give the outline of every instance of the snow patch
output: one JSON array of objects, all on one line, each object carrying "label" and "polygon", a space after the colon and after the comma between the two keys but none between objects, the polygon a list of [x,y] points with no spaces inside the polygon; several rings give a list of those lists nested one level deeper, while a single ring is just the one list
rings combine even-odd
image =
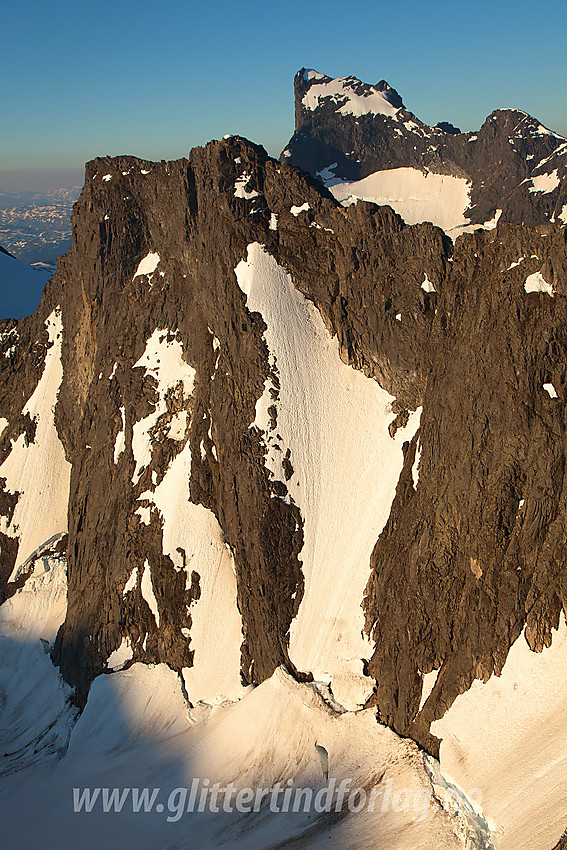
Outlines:
[{"label": "snow patch", "polygon": [[251,177],[245,170],[240,177],[235,182],[234,196],[242,199],[249,200],[260,196],[259,192],[255,190],[248,191],[246,188]]},{"label": "snow patch", "polygon": [[412,466],[412,477],[414,485],[414,489],[417,489],[419,478],[419,466],[421,455],[422,450],[420,441],[418,439],[418,443],[416,449],[414,462]]},{"label": "snow patch", "polygon": [[430,293],[435,293],[436,291],[433,283],[429,280],[426,271],[424,274],[424,280],[421,285],[421,287],[425,292]]},{"label": "snow patch", "polygon": [[558,395],[554,386],[553,383],[544,383],[543,388],[548,394],[552,399],[554,399],[558,398]]},{"label": "snow patch", "polygon": [[553,298],[554,292],[552,285],[547,283],[539,271],[528,276],[525,282],[524,287],[526,292],[530,293],[534,292],[539,293],[546,293]]},{"label": "snow patch", "polygon": [[166,329],[156,329],[146,343],[145,351],[132,368],[145,368],[145,374],[153,376],[157,383],[156,391],[158,398],[153,412],[133,425],[132,448],[136,465],[131,481],[136,485],[143,470],[151,463],[152,449],[152,437],[150,431],[167,411],[166,396],[169,390],[182,384],[184,399],[188,400],[193,390],[196,370],[183,360],[183,349],[180,341],[172,337],[171,332]]},{"label": "snow patch", "polygon": [[290,212],[295,218],[302,212],[307,212],[310,208],[309,202],[306,202],[300,206],[294,205],[290,208]]},{"label": "snow patch", "polygon": [[434,687],[438,676],[439,671],[438,669],[422,675],[422,691],[419,709],[420,712],[422,708]]},{"label": "snow patch", "polygon": [[114,453],[114,464],[116,465],[120,456],[124,452],[125,448],[125,407],[121,405],[120,409],[122,421],[122,429],[118,433],[115,440]]},{"label": "snow patch", "polygon": [[149,252],[140,262],[132,280],[139,276],[151,276],[156,269],[160,261],[160,257],[158,253],[154,252]]},{"label": "snow patch", "polygon": [[550,173],[539,175],[531,178],[532,186],[528,188],[530,193],[549,193],[555,190],[560,184],[560,179],[558,175],[557,169],[556,169]]},{"label": "snow patch", "polygon": [[124,637],[120,645],[109,657],[107,661],[107,669],[114,671],[122,670],[128,661],[132,660],[133,652],[129,639]]},{"label": "snow patch", "polygon": [[138,567],[134,567],[130,576],[124,588],[123,593],[123,597],[129,592],[133,590],[137,583]]},{"label": "snow patch", "polygon": [[3,417],[0,417],[0,438],[7,427],[9,424],[8,420]]},{"label": "snow patch", "polygon": [[520,257],[517,261],[511,263],[509,266],[505,271],[508,271],[515,267],[519,265],[523,262],[525,258],[524,257]]},{"label": "snow patch", "polygon": [[150,608],[158,628],[160,624],[160,618],[159,611],[153,585],[151,574],[151,570],[147,558],[144,563],[140,585],[142,595]]},{"label": "snow patch", "polygon": [[495,229],[501,217],[503,210],[498,208],[495,212],[494,217],[480,225],[480,228],[484,229],[489,230]]}]

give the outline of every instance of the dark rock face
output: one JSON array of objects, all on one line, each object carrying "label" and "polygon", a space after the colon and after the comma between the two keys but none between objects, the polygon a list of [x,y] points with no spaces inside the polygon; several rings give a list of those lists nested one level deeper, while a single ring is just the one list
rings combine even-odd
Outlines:
[{"label": "dark rock face", "polygon": [[[192,626],[187,611],[192,592],[185,591],[185,577],[162,552],[162,531],[158,520],[144,527],[134,515],[140,494],[147,490],[153,474],[158,484],[171,460],[190,439],[192,451],[191,496],[216,514],[240,570],[239,605],[244,617],[243,673],[252,681],[263,681],[281,662],[290,664],[286,652],[286,634],[301,597],[301,572],[297,557],[302,537],[294,531],[301,520],[296,509],[273,498],[258,439],[249,429],[267,370],[260,316],[249,316],[233,271],[265,216],[250,217],[250,203],[234,197],[234,182],[245,169],[261,190],[266,156],[259,148],[235,142],[194,150],[190,161],[154,165],[130,159],[96,161],[88,165],[86,185],[74,215],[76,242],[57,279],[71,293],[63,314],[64,325],[73,328],[63,349],[64,375],[57,412],[62,438],[73,465],[70,500],[69,610],[56,644],[56,657],[66,678],[79,687],[80,699],[124,633],[131,639],[135,659],[166,662],[176,670],[191,665],[192,653],[180,630]],[[130,437],[116,466],[111,453],[120,424],[119,406],[125,405],[126,434],[155,405],[155,386],[134,367],[155,327],[173,330],[198,377],[190,402],[169,398],[167,416],[159,421],[163,430],[182,407],[190,407],[191,429],[180,442],[164,437],[136,485],[131,486],[135,465]],[[108,587],[123,588],[134,567],[142,568],[146,558],[151,562],[153,583],[160,610],[166,610],[159,632],[138,587],[125,595],[107,592]],[[139,262],[151,249],[159,254],[162,274],[150,289],[146,277],[133,277]],[[222,342],[219,368],[215,371],[214,335]],[[117,366],[109,391],[108,374]],[[113,182],[102,182],[100,176],[109,173]],[[199,448],[203,442],[207,450],[203,458]],[[215,373],[214,382],[203,379]]]},{"label": "dark rock face", "polygon": [[[295,76],[295,107],[296,129],[281,158],[316,176],[332,165],[335,178],[353,182],[381,170],[404,167],[468,178],[472,185],[470,206],[465,214],[472,224],[482,224],[493,219],[499,209],[501,220],[533,226],[557,220],[567,202],[567,145],[565,139],[550,131],[526,113],[512,109],[497,110],[490,115],[477,133],[462,133],[446,121],[432,127],[426,125],[404,107],[398,95],[387,99],[399,110],[393,115],[365,111],[361,114],[349,105],[354,95],[362,95],[370,105],[360,107],[371,111],[372,96],[377,90],[392,91],[384,82],[373,88],[351,77],[338,81],[302,68]],[[333,94],[338,87],[343,89],[340,95]]]},{"label": "dark rock face", "polygon": [[[500,673],[510,647],[525,626],[529,646],[538,652],[548,645],[566,602],[565,568],[564,411],[563,407],[566,345],[564,289],[567,278],[565,229],[530,230],[504,225],[495,232],[482,231],[458,241],[449,274],[441,286],[429,342],[433,346],[432,367],[426,383],[420,429],[408,451],[390,519],[373,552],[373,569],[364,606],[377,646],[369,667],[378,684],[376,698],[383,720],[435,750],[425,731],[475,678],[488,679],[493,672]],[[524,281],[537,267],[554,286],[556,296],[526,291]],[[421,674],[440,668],[436,684],[420,713]],[[414,486],[410,472],[418,439],[421,451],[418,485]],[[558,396],[552,398],[543,385],[552,385]],[[521,255],[529,258],[511,268]]]},{"label": "dark rock face", "polygon": [[[63,324],[63,376],[56,411],[57,430],[72,468],[69,498],[67,618],[57,637],[54,658],[84,705],[90,684],[126,636],[138,661],[165,662],[177,672],[193,663],[190,605],[201,594],[201,575],[193,569],[189,587],[163,546],[164,527],[154,511],[146,525],[135,512],[146,505],[142,494],[161,481],[171,461],[191,445],[191,500],[213,511],[235,558],[239,612],[243,620],[242,675],[246,682],[261,682],[282,663],[303,679],[313,671],[295,669],[289,650],[289,630],[302,602],[304,583],[301,558],[304,517],[264,466],[265,447],[251,424],[270,369],[261,315],[249,312],[234,272],[251,242],[260,242],[291,275],[295,285],[319,310],[330,333],[337,336],[342,358],[395,395],[390,434],[406,425],[409,411],[423,406],[420,431],[405,447],[405,460],[390,517],[374,549],[363,612],[376,649],[366,668],[378,683],[372,698],[381,720],[435,752],[429,726],[471,682],[501,669],[510,646],[525,624],[532,649],[543,649],[565,603],[565,397],[567,352],[567,243],[564,226],[529,228],[507,224],[460,238],[455,245],[431,223],[408,227],[390,208],[364,204],[341,208],[318,181],[242,139],[232,138],[193,150],[189,160],[155,164],[128,157],[97,159],[87,165],[85,187],[73,214],[74,245],[47,286],[38,312],[28,319],[1,327],[3,346],[15,332],[18,342],[11,358],[0,358],[0,414],[10,422],[0,444],[3,460],[15,435],[34,431],[19,413],[41,376],[47,344],[43,321],[59,305]],[[155,379],[136,366],[155,330],[182,345],[183,357],[197,375],[189,396],[174,381],[163,398],[164,410],[152,427],[153,453],[138,477],[132,426],[155,410],[160,389]],[[125,591],[129,578],[149,561],[161,620],[159,628],[137,580]],[[12,538],[1,541],[1,584],[4,595],[16,555]],[[436,686],[419,713],[422,674],[441,667]],[[538,272],[555,293],[525,291],[526,278]],[[180,440],[168,436],[174,418],[187,410],[189,425]],[[157,272],[136,275],[142,258],[158,253]],[[282,447],[284,481],[293,476],[293,456]],[[17,494],[4,494],[0,514],[12,512]],[[244,175],[247,198],[234,194]],[[384,87],[389,103],[397,109],[396,93]],[[124,451],[116,454],[117,436],[124,432]],[[435,284],[434,291],[423,289],[424,274]],[[551,383],[559,398],[552,398],[542,385]],[[413,475],[419,442],[418,486]],[[310,205],[297,217],[290,207]]]},{"label": "dark rock face", "polygon": [[[429,274],[442,274],[448,252],[441,232],[428,225],[410,230],[389,210],[362,206],[345,212],[315,183],[291,167],[278,165],[256,146],[236,139],[192,151],[191,160],[158,165],[127,159],[96,161],[88,165],[86,185],[73,217],[76,241],[53,283],[51,300],[63,301],[64,375],[56,414],[61,437],[73,466],[69,514],[69,604],[67,620],[59,635],[55,655],[67,680],[77,685],[83,700],[90,682],[126,633],[133,644],[135,660],[166,662],[176,670],[191,665],[191,652],[179,629],[191,627],[182,580],[163,551],[160,524],[144,527],[133,515],[154,471],[158,481],[184,442],[161,441],[158,455],[132,488],[134,462],[130,444],[115,467],[111,453],[120,424],[119,406],[125,405],[126,431],[152,408],[152,387],[132,367],[143,352],[145,341],[156,327],[175,328],[197,376],[214,373],[213,333],[220,341],[221,357],[214,382],[197,382],[191,401],[191,498],[214,511],[235,558],[238,574],[238,605],[244,621],[242,671],[246,681],[261,682],[282,662],[294,669],[287,653],[288,629],[301,601],[303,577],[298,555],[303,543],[299,510],[279,499],[283,485],[269,480],[259,440],[249,428],[268,370],[261,317],[247,311],[233,271],[251,241],[259,241],[294,274],[299,288],[318,305],[331,332],[338,333],[344,359],[395,388],[403,408],[416,406],[428,366],[411,351],[416,339],[425,340],[432,314],[431,299],[415,284],[422,279],[422,254],[427,253]],[[108,594],[108,587],[123,588],[133,569],[150,559],[158,603],[172,613],[158,631],[140,591]],[[140,259],[150,250],[157,251],[164,276],[149,288],[146,280],[132,277]],[[335,234],[333,252],[325,231],[307,226],[290,213],[291,205],[309,202],[311,218],[322,219]],[[247,187],[262,193],[254,202],[234,197],[234,183],[244,171],[250,175]],[[393,319],[395,311],[407,307],[413,316],[403,331]],[[278,231],[268,229],[271,213],[278,215]],[[199,447],[203,442],[208,449],[203,459]],[[115,378],[107,383],[116,362]]]}]

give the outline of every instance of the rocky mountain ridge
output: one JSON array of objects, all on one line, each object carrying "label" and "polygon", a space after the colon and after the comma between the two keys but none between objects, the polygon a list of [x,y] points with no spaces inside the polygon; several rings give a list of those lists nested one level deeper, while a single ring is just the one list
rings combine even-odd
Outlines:
[{"label": "rocky mountain ridge", "polygon": [[[567,383],[567,230],[559,221],[525,225],[505,220],[453,240],[430,222],[409,225],[389,207],[362,203],[340,204],[319,180],[289,163],[302,147],[279,163],[246,139],[231,137],[193,150],[188,159],[153,164],[133,157],[99,158],[87,164],[85,186],[72,214],[73,245],[48,283],[35,315],[0,324],[0,603],[16,602],[42,560],[61,562],[66,548],[67,608],[50,653],[82,711],[101,675],[145,665],[166,665],[177,677],[189,706],[240,700],[250,685],[263,686],[283,667],[297,683],[323,682],[343,712],[371,709],[376,719],[438,757],[440,740],[433,729],[474,686],[499,676],[522,633],[535,654],[557,646],[566,608],[565,396]],[[375,97],[384,120],[415,121],[386,83],[369,92],[349,81],[358,98]],[[295,78],[300,94],[330,78]],[[334,113],[341,99],[323,105]]]},{"label": "rocky mountain ridge", "polygon": [[334,79],[312,70],[301,69],[295,76],[295,132],[281,156],[330,185],[339,181],[355,183],[373,174],[394,169],[409,168],[423,173],[442,174],[464,178],[469,186],[469,200],[463,211],[467,224],[480,225],[498,218],[514,223],[533,226],[556,220],[564,224],[567,217],[567,142],[564,138],[545,127],[536,119],[518,109],[499,109],[490,114],[479,131],[464,133],[442,123],[430,128],[405,108],[399,95],[384,80],[374,88],[354,78]]}]

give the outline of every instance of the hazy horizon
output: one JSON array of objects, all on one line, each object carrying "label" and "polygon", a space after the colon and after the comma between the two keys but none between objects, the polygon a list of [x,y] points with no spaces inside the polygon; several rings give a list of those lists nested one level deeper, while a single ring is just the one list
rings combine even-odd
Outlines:
[{"label": "hazy horizon", "polygon": [[399,91],[408,109],[429,125],[446,120],[465,130],[476,130],[495,108],[515,107],[531,114],[550,129],[567,136],[567,103],[564,96],[566,8],[564,0],[540,0],[536,10],[529,0],[478,1],[473,7],[434,0],[429,4],[408,0],[401,9],[391,4],[358,2],[345,6],[337,0],[286,5],[285,10],[272,9],[257,0],[251,0],[242,8],[223,0],[215,4],[184,4],[176,0],[165,0],[158,9],[146,0],[126,0],[120,5],[102,0],[91,17],[67,0],[56,0],[48,6],[35,0],[7,6],[4,16],[4,66],[12,70],[3,98],[3,130],[0,140],[0,189],[7,192],[59,187],[52,180],[66,172],[61,185],[82,185],[84,163],[96,156],[130,154],[153,160],[185,157],[191,148],[228,133],[243,135],[278,156],[294,130],[293,76],[300,67],[311,67],[334,77],[353,75],[370,84],[384,78]]}]

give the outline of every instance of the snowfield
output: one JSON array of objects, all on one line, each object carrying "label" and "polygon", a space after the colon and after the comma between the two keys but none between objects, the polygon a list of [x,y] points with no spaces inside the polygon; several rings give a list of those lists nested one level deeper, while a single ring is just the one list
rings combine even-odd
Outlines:
[{"label": "snowfield", "polygon": [[500,677],[493,675],[487,683],[477,680],[468,691],[458,697],[444,717],[432,725],[433,734],[443,739],[440,753],[442,770],[464,788],[481,788],[484,814],[492,823],[501,850],[552,848],[561,836],[567,821],[567,744],[564,733],[567,704],[567,628],[562,614],[559,630],[554,633],[551,647],[538,654],[530,651],[523,633],[512,646]]},{"label": "snowfield", "polygon": [[334,197],[344,205],[350,205],[360,199],[382,205],[389,205],[409,224],[413,224],[430,221],[450,234],[453,230],[460,234],[462,228],[471,224],[463,215],[469,206],[471,183],[464,178],[427,172],[409,167],[404,167],[378,171],[360,180],[352,182],[336,182],[336,178],[330,178],[327,184]]},{"label": "snowfield", "polygon": [[[419,425],[420,409],[412,414],[407,428],[399,430],[393,440],[388,433],[393,397],[374,381],[341,361],[337,339],[331,337],[317,308],[296,289],[289,275],[257,242],[248,246],[248,256],[235,269],[240,287],[246,295],[248,308],[261,314],[267,326],[265,336],[272,362],[277,365],[280,388],[275,429],[271,427],[268,409],[273,403],[271,378],[267,380],[263,396],[258,400],[253,426],[263,431],[267,449],[266,464],[275,478],[287,484],[289,495],[299,507],[304,521],[304,545],[299,557],[305,579],[305,593],[290,632],[290,657],[300,670],[312,671],[316,679],[331,683],[334,695],[343,706],[354,709],[364,704],[372,689],[372,681],[362,675],[363,661],[371,656],[373,647],[363,634],[364,620],[361,604],[370,572],[370,555],[388,517],[403,462],[402,443],[412,438]],[[290,448],[293,474],[286,483],[281,460]]]},{"label": "snowfield", "polygon": [[[445,789],[413,743],[400,740],[392,731],[377,724],[372,711],[349,713],[339,708],[325,689],[295,682],[281,667],[261,686],[248,688],[241,700],[218,707],[202,705],[189,709],[178,676],[165,665],[138,665],[96,678],[86,708],[78,719],[68,701],[69,694],[38,638],[52,639],[65,613],[65,563],[40,561],[26,587],[0,608],[2,655],[0,685],[4,705],[0,732],[3,748],[13,753],[7,766],[5,754],[0,772],[0,803],[3,839],[8,846],[54,848],[71,847],[98,848],[218,847],[222,845],[249,850],[280,846],[315,848],[374,847],[457,850],[471,837],[485,840],[486,832],[470,814],[450,810]],[[152,803],[147,810],[134,810],[133,799],[146,788]],[[33,817],[21,818],[21,799],[33,800]],[[220,807],[209,793],[216,784],[222,794]],[[325,809],[316,812],[312,803],[315,794]],[[91,796],[91,803],[85,807],[85,793]]]}]

